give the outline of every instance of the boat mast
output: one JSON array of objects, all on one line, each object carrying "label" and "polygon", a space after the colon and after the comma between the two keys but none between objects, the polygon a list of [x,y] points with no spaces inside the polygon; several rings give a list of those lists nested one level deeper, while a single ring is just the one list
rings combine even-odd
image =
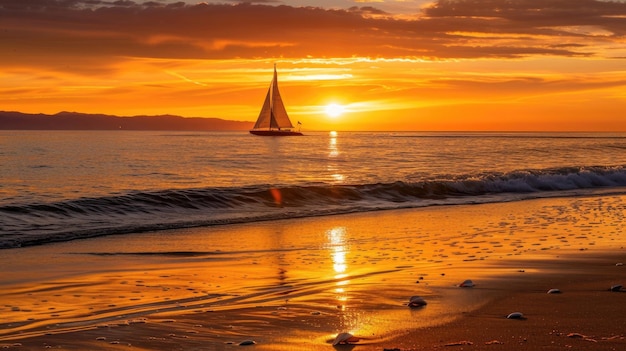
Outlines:
[{"label": "boat mast", "polygon": [[272,93],[271,100],[271,113],[272,119],[276,128],[281,129],[288,129],[293,128],[293,124],[291,122],[289,118],[282,99],[279,89],[278,84],[276,64],[274,64],[274,75],[271,88]]},{"label": "boat mast", "polygon": [[274,114],[274,92],[277,80],[277,76],[276,63],[274,63],[274,73],[272,81],[270,87],[270,93],[269,91],[270,97],[270,124],[269,128],[271,131],[274,127],[280,130],[280,128]]}]

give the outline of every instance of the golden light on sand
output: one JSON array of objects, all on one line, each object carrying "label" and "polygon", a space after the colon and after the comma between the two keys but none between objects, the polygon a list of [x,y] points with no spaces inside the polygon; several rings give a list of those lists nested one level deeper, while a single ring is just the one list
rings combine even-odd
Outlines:
[{"label": "golden light on sand", "polygon": [[336,227],[328,231],[328,235],[330,243],[332,246],[332,253],[331,253],[333,265],[333,270],[339,275],[343,274],[347,270],[346,251],[346,247],[344,246],[344,242],[345,228],[340,227]]}]

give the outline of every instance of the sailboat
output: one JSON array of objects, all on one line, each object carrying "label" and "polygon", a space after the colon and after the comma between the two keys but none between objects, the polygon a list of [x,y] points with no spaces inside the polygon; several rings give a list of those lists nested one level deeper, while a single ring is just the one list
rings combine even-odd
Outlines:
[{"label": "sailboat", "polygon": [[303,134],[299,131],[292,130],[294,127],[289,118],[280,94],[278,87],[276,65],[275,63],[274,68],[274,75],[258,118],[253,128],[250,132],[252,134],[262,136],[298,136]]}]

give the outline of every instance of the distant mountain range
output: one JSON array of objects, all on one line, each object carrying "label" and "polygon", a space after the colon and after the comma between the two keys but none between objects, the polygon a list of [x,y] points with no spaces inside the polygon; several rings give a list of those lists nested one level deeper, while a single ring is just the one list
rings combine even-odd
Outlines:
[{"label": "distant mountain range", "polygon": [[0,111],[0,130],[157,130],[180,131],[235,131],[248,130],[253,127],[253,122],[235,121],[213,118],[192,117],[188,118],[173,115],[139,116],[125,117],[100,114],[88,114],[72,112],[60,112],[54,115],[38,114],[28,114],[17,112]]}]

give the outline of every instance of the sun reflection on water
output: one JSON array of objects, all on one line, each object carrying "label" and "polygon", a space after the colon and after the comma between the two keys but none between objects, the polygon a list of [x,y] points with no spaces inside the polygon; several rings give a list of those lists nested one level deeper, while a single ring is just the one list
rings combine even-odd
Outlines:
[{"label": "sun reflection on water", "polygon": [[[338,147],[337,140],[338,133],[335,131],[331,131],[329,134],[328,159],[331,160],[338,158],[340,155],[340,151]],[[327,167],[328,171],[331,172],[331,177],[337,182],[342,182],[345,180],[345,176],[337,171],[339,171],[336,163],[329,163]]]},{"label": "sun reflection on water", "polygon": [[339,151],[337,147],[337,132],[331,131],[329,134],[330,138],[329,139],[329,148],[328,146],[329,152],[329,157],[332,158],[339,156]]},{"label": "sun reflection on water", "polygon": [[336,286],[334,291],[337,299],[341,307],[348,300],[348,296],[345,287],[349,285],[350,282],[346,273],[348,267],[346,257],[348,251],[345,242],[346,229],[343,227],[335,227],[327,231],[328,240],[330,245],[331,257],[335,274]]},{"label": "sun reflection on water", "polygon": [[345,276],[345,272],[347,268],[346,259],[345,234],[345,227],[336,227],[328,230],[328,237],[332,252],[333,269],[337,274],[334,278],[340,279]]}]

